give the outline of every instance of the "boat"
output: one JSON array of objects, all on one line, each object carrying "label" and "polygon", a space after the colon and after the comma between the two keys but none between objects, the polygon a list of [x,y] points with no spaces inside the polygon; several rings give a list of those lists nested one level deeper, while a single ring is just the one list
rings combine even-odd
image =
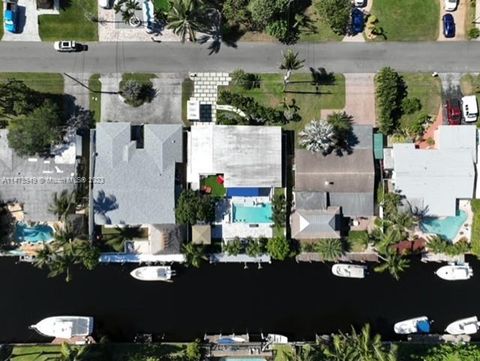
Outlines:
[{"label": "boat", "polygon": [[463,280],[467,280],[473,276],[473,271],[471,267],[470,267],[468,263],[461,263],[457,264],[455,263],[451,263],[447,265],[441,267],[434,273],[439,277],[445,280],[452,281]]},{"label": "boat", "polygon": [[394,325],[394,330],[396,334],[408,334],[421,333],[425,334],[430,332],[430,322],[427,316],[422,316],[420,317],[414,318],[406,320],[399,322]]},{"label": "boat", "polygon": [[353,278],[365,278],[365,272],[367,268],[368,267],[360,265],[344,264],[334,264],[332,267],[332,273],[336,276],[340,277]]},{"label": "boat", "polygon": [[266,343],[273,344],[288,344],[288,338],[285,336],[278,334],[267,334],[266,338],[265,339]]},{"label": "boat", "polygon": [[445,331],[449,334],[454,335],[469,335],[477,333],[479,328],[479,324],[477,316],[472,316],[472,317],[461,319],[454,322],[448,325]]},{"label": "boat", "polygon": [[75,316],[55,316],[53,317],[49,317],[42,320],[36,324],[30,326],[30,328],[35,330],[40,334],[47,337],[52,337],[66,339],[70,339],[73,337],[81,336],[85,337],[90,335],[93,330],[93,317]]},{"label": "boat", "polygon": [[173,275],[175,275],[175,271],[169,266],[147,266],[141,267],[135,269],[130,273],[132,277],[138,280],[145,281],[170,281]]}]

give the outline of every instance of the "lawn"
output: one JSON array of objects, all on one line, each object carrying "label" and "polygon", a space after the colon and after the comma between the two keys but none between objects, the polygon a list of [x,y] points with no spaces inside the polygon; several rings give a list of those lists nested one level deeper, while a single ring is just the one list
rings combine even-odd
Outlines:
[{"label": "lawn", "polygon": [[408,97],[415,97],[420,99],[422,106],[421,110],[412,114],[405,114],[400,118],[401,127],[405,129],[416,120],[420,113],[427,113],[434,118],[437,116],[442,101],[441,96],[442,91],[441,88],[441,82],[439,78],[430,76],[432,74],[420,73],[401,73],[407,86]]},{"label": "lawn", "polygon": [[301,29],[299,41],[308,42],[317,42],[336,41],[340,41],[343,37],[334,33],[329,26],[325,21],[319,14],[314,5],[322,0],[314,0],[313,4],[306,9],[305,14],[310,20],[313,27],[312,31],[308,29]]},{"label": "lawn", "polygon": [[475,28],[475,23],[474,25],[475,20],[476,6],[476,1],[474,0],[466,0],[467,3],[465,21],[464,28],[468,38],[470,38],[469,35],[469,31],[474,28]]},{"label": "lawn", "polygon": [[217,176],[215,175],[211,175],[207,177],[202,179],[201,180],[201,188],[202,190],[204,186],[207,187],[211,187],[211,195],[217,197],[224,197],[226,193],[226,190],[223,184],[219,184],[217,181]]},{"label": "lawn", "polygon": [[74,39],[78,41],[98,41],[98,23],[91,19],[98,17],[98,9],[97,0],[60,0],[60,15],[41,15],[38,17],[39,27],[39,32],[40,36],[43,41],[53,41],[65,39]]},{"label": "lawn", "polygon": [[[0,22],[2,25],[0,28],[0,40],[2,39],[4,31],[3,20],[3,12],[4,11],[0,11]],[[3,10],[3,8],[1,9]]]},{"label": "lawn", "polygon": [[[391,41],[432,41],[437,39],[439,26],[440,1],[436,0],[374,0],[371,14],[375,15],[379,21],[378,25],[384,29],[386,40]],[[375,39],[383,39],[381,36]]]},{"label": "lawn", "polygon": [[190,122],[187,118],[187,102],[194,92],[194,83],[191,79],[187,78],[183,81],[182,86],[182,117],[183,121],[186,126],[190,126]]},{"label": "lawn", "polygon": [[156,74],[144,73],[125,73],[122,75],[122,79],[120,85],[121,88],[121,83],[130,80],[134,80],[144,84],[151,82],[151,79],[156,78]]},{"label": "lawn", "polygon": [[284,129],[298,131],[302,130],[307,123],[314,119],[319,119],[321,109],[343,109],[345,105],[345,77],[341,74],[335,74],[335,80],[332,84],[324,85],[320,85],[318,93],[311,83],[311,73],[294,73],[291,77],[287,90],[283,92],[283,74],[259,74],[260,80],[260,87],[246,90],[238,86],[227,86],[230,91],[252,97],[261,105],[272,107],[280,107],[285,98],[289,104],[293,98],[299,108],[299,113],[303,119],[300,122],[287,124]]},{"label": "lawn", "polygon": [[476,255],[479,259],[480,257],[480,199],[473,199],[471,202],[471,207],[474,214],[473,217],[472,233],[471,238],[472,253]]},{"label": "lawn", "polygon": [[[480,93],[477,92],[477,89],[480,89],[480,76],[477,75],[467,74],[461,78],[461,90],[464,95],[475,95],[477,99],[477,103],[479,103],[480,105]],[[477,126],[480,126],[480,123],[477,123]]]},{"label": "lawn", "polygon": [[8,79],[14,79],[23,81],[26,85],[32,89],[41,93],[48,94],[63,94],[64,90],[64,79],[62,75],[57,73],[0,73],[0,81],[4,81]]},{"label": "lawn", "polygon": [[88,83],[89,91],[89,107],[91,112],[93,112],[93,116],[96,123],[101,121],[101,89],[100,74],[93,74],[90,78]]}]

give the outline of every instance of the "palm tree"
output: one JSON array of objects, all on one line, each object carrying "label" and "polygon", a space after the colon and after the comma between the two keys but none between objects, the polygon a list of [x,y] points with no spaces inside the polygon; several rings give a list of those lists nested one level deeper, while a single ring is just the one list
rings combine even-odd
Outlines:
[{"label": "palm tree", "polygon": [[202,16],[202,9],[203,5],[200,0],[173,0],[171,4],[171,8],[167,16],[168,23],[167,28],[172,29],[175,34],[180,36],[182,43],[187,39],[192,42],[196,42],[196,32],[200,30],[202,24],[201,20]]},{"label": "palm tree", "polygon": [[265,240],[261,239],[249,239],[246,248],[246,254],[252,257],[257,257],[265,253],[265,244],[266,244]]},{"label": "palm tree", "polygon": [[327,117],[327,122],[333,126],[335,134],[336,146],[343,149],[349,150],[351,145],[352,137],[352,131],[353,117],[345,112],[335,112]]},{"label": "palm tree", "polygon": [[316,245],[316,250],[325,261],[330,261],[334,262],[343,255],[343,246],[341,240],[337,239],[321,239]]},{"label": "palm tree", "polygon": [[192,266],[196,268],[199,268],[201,264],[202,260],[207,260],[207,258],[204,253],[204,247],[202,246],[195,245],[191,243],[188,243],[183,245],[183,252],[185,256],[187,266]]},{"label": "palm tree", "polygon": [[103,235],[106,244],[113,248],[115,251],[120,252],[124,251],[124,245],[126,241],[141,237],[141,231],[140,226],[134,227],[119,227],[117,226],[114,230],[114,232],[108,233]]},{"label": "palm tree", "polygon": [[223,251],[229,255],[231,255],[235,256],[243,252],[244,248],[242,242],[239,237],[235,237],[235,238],[229,241],[223,243],[222,246]]},{"label": "palm tree", "polygon": [[445,253],[448,247],[448,244],[446,240],[440,235],[436,234],[429,237],[428,236],[428,241],[427,246],[428,250],[434,253]]},{"label": "palm tree", "polygon": [[335,146],[335,134],[333,126],[327,122],[323,120],[314,120],[305,126],[304,130],[299,133],[300,140],[299,141],[300,145],[311,151],[315,153],[320,152],[324,155],[330,153]]},{"label": "palm tree", "polygon": [[282,53],[283,57],[282,62],[279,69],[287,71],[284,77],[284,92],[289,81],[291,74],[293,70],[297,70],[302,68],[305,61],[298,58],[299,53],[289,49],[287,51]]},{"label": "palm tree", "polygon": [[70,193],[65,188],[59,195],[56,191],[53,195],[52,203],[48,206],[48,211],[56,215],[58,219],[58,221],[65,220],[66,216],[74,212],[75,208],[75,192]]},{"label": "palm tree", "polygon": [[89,349],[85,346],[73,346],[65,342],[61,344],[60,354],[58,358],[59,361],[79,361],[84,360],[86,355]]},{"label": "palm tree", "polygon": [[398,281],[400,278],[400,273],[404,272],[410,265],[410,261],[406,258],[402,257],[396,250],[387,249],[387,253],[383,256],[379,255],[379,257],[385,262],[374,269],[377,272],[382,272],[387,271]]},{"label": "palm tree", "polygon": [[135,14],[136,11],[138,11],[142,10],[142,8],[139,4],[137,0],[117,0],[114,6],[114,10],[116,14],[120,12],[122,16],[122,20],[127,24],[129,24],[132,19],[138,19]]}]

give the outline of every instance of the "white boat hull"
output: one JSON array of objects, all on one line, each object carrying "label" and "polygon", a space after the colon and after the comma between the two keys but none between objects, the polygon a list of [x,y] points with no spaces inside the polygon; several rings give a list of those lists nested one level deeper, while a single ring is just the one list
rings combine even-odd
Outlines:
[{"label": "white boat hull", "polygon": [[448,325],[445,331],[452,335],[469,335],[474,334],[478,332],[479,326],[478,318],[475,316],[467,318],[458,320]]},{"label": "white boat hull", "polygon": [[288,338],[285,336],[278,334],[267,334],[266,342],[268,343],[275,344],[288,344]]},{"label": "white boat hull", "polygon": [[409,334],[418,333],[418,329],[417,326],[418,322],[423,321],[424,321],[428,322],[428,318],[426,316],[422,316],[420,317],[414,318],[406,320],[399,322],[394,325],[394,332],[397,334]]},{"label": "white boat hull", "polygon": [[360,279],[365,278],[365,274],[366,266],[347,264],[334,264],[331,270],[333,274],[334,275],[338,277],[351,278],[355,278]]},{"label": "white boat hull", "polygon": [[46,318],[34,325],[29,326],[43,336],[67,339],[74,337],[85,337],[91,335],[93,328],[93,317],[73,316],[56,316]]},{"label": "white boat hull", "polygon": [[470,279],[473,275],[473,271],[471,267],[470,267],[468,263],[462,264],[452,264],[444,266],[438,269],[435,273],[437,276],[445,280],[451,281],[466,280]]},{"label": "white boat hull", "polygon": [[172,277],[175,273],[170,266],[147,266],[145,267],[140,267],[135,269],[130,273],[132,277],[138,280],[145,281],[170,281]]}]

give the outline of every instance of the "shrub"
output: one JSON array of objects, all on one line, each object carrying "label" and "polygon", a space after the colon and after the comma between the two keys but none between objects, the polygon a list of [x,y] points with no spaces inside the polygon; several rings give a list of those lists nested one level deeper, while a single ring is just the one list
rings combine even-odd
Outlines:
[{"label": "shrub", "polygon": [[284,260],[291,255],[291,247],[290,242],[283,236],[275,237],[268,240],[267,245],[267,250],[270,255],[273,259],[280,260]]},{"label": "shrub", "polygon": [[318,252],[324,261],[331,261],[331,262],[335,261],[342,256],[343,252],[343,247],[342,243],[340,239],[323,239],[319,240],[315,247],[317,252]]},{"label": "shrub", "polygon": [[235,256],[239,254],[244,252],[244,247],[242,241],[237,237],[233,239],[228,241],[227,242],[222,244],[222,250],[229,255]]},{"label": "shrub", "polygon": [[403,78],[395,71],[389,67],[385,67],[376,75],[376,96],[380,111],[380,131],[388,136],[394,133],[398,126],[398,120],[401,115],[401,108],[402,102],[406,94],[406,87]]},{"label": "shrub", "polygon": [[258,75],[251,73],[247,73],[240,69],[237,69],[231,73],[232,83],[234,85],[235,85],[239,86],[246,90],[249,90],[253,88],[258,88],[260,85],[260,80],[258,76]]},{"label": "shrub", "polygon": [[122,81],[120,84],[120,93],[125,100],[126,103],[134,107],[140,106],[146,102],[150,102],[154,98],[155,92],[153,88],[153,84],[151,82],[143,83],[137,80],[129,79],[131,80]]},{"label": "shrub", "polygon": [[402,110],[404,114],[412,114],[416,112],[417,111],[421,110],[422,106],[420,99],[416,98],[404,98],[402,102]]},{"label": "shrub", "polygon": [[289,43],[293,42],[289,35],[293,33],[292,29],[290,29],[288,21],[284,20],[276,20],[276,21],[269,23],[266,27],[266,33],[284,43]]},{"label": "shrub", "polygon": [[261,255],[265,252],[265,248],[266,240],[267,239],[261,238],[257,239],[248,239],[246,247],[246,254],[252,257],[257,257]]},{"label": "shrub", "polygon": [[340,35],[345,35],[347,32],[351,14],[352,5],[350,0],[323,0],[316,3],[318,13],[324,16],[326,21],[334,32]]},{"label": "shrub", "polygon": [[275,227],[284,227],[286,223],[286,199],[284,194],[275,194],[272,200],[272,218]]},{"label": "shrub", "polygon": [[244,24],[248,23],[250,21],[251,15],[247,7],[249,3],[249,0],[226,0],[223,4],[223,9],[222,13],[228,21],[235,23]]},{"label": "shrub", "polygon": [[419,137],[423,135],[425,131],[425,130],[428,125],[430,121],[430,116],[425,113],[421,113],[413,123],[408,130],[408,131],[411,135],[415,137]]},{"label": "shrub", "polygon": [[479,37],[480,35],[480,29],[476,28],[472,28],[468,31],[468,35],[470,39],[475,39]]},{"label": "shrub", "polygon": [[214,220],[215,216],[215,202],[213,198],[208,195],[203,195],[192,190],[184,190],[180,195],[177,207],[175,211],[178,224],[189,224],[193,225],[200,221],[203,222],[210,222]]}]

